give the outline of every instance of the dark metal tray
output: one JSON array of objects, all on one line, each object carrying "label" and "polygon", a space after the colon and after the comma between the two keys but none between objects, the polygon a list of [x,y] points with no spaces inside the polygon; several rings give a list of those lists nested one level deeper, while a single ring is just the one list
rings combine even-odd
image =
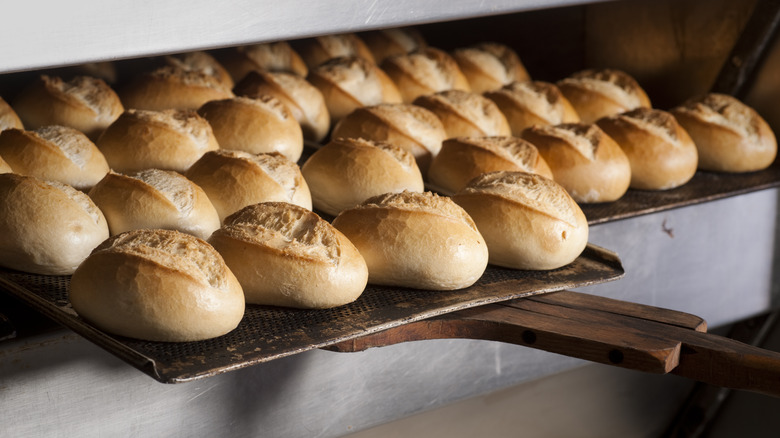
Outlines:
[{"label": "dark metal tray", "polygon": [[613,252],[589,245],[581,256],[570,265],[553,271],[520,271],[489,266],[480,280],[470,288],[454,291],[428,291],[400,288],[369,286],[356,302],[333,309],[321,310],[300,310],[249,305],[239,327],[225,336],[205,341],[179,343],[147,342],[116,336],[100,331],[80,318],[71,308],[68,298],[69,276],[45,276],[0,269],[0,285],[45,315],[76,332],[159,381],[166,383],[184,382],[217,374],[309,350],[323,347],[411,322],[475,306],[609,281],[622,277],[624,272],[621,262]]}]

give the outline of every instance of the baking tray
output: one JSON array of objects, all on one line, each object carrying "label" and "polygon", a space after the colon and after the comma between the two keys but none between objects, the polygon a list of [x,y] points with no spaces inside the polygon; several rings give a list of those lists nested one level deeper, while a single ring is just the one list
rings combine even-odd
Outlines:
[{"label": "baking tray", "polygon": [[109,334],[95,328],[77,315],[68,301],[69,276],[45,276],[0,269],[0,285],[40,312],[74,331],[157,380],[166,383],[185,382],[214,375],[333,344],[438,315],[476,306],[619,279],[625,274],[617,254],[590,244],[580,257],[568,266],[550,271],[522,271],[489,266],[479,281],[469,288],[453,291],[426,291],[406,288],[369,286],[356,302],[333,309],[319,310],[302,310],[253,305],[248,305],[243,319],[237,328],[225,336],[205,341],[174,343],[141,341]]}]

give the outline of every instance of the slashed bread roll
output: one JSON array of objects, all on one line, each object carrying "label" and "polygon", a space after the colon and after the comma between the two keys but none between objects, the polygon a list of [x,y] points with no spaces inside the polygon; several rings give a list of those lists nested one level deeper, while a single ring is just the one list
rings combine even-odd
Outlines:
[{"label": "slashed bread roll", "polygon": [[0,96],[0,131],[12,128],[23,129],[23,125],[20,119],[16,113],[10,105]]},{"label": "slashed bread roll", "polygon": [[96,249],[73,274],[70,284],[69,299],[78,315],[102,330],[118,335],[149,341],[172,342],[185,342],[209,339],[226,334],[236,328],[244,315],[245,303],[241,286],[216,250],[204,241],[187,234],[171,230],[134,230],[110,238]]},{"label": "slashed bread roll", "polygon": [[114,171],[121,173],[129,173],[151,168],[184,172],[205,153],[220,148],[209,123],[192,110],[177,110],[173,109],[158,111],[130,109],[126,111],[104,131],[97,142],[97,146],[106,158],[107,162]]},{"label": "slashed bread roll", "polygon": [[443,124],[435,114],[424,108],[409,104],[381,104],[375,106],[359,108],[350,113],[335,126],[331,135],[332,138],[362,138],[375,141],[384,141],[402,147],[413,154],[420,170],[425,174],[433,158],[438,154],[442,143],[447,137]]},{"label": "slashed bread roll", "polygon": [[564,124],[553,126],[534,126],[525,130],[522,137],[535,145],[551,169],[555,181],[563,186],[577,202],[594,203],[614,201],[623,196],[628,189],[631,179],[631,170],[628,158],[619,145],[595,124]]},{"label": "slashed bread roll", "polygon": [[600,119],[597,124],[603,131],[616,141],[626,154],[631,165],[631,188],[647,190],[665,190],[681,186],[693,177],[697,169],[698,157],[696,146],[688,134],[670,113],[660,110],[640,108],[634,110]]},{"label": "slashed bread roll", "polygon": [[530,76],[515,51],[511,48],[503,44],[492,42],[485,42],[457,49],[452,52],[452,56],[468,81],[472,91],[479,93],[497,89],[512,82],[525,82],[530,80]]},{"label": "slashed bread roll", "polygon": [[422,192],[424,188],[423,179],[412,154],[401,147],[385,142],[368,140],[360,138],[336,138],[315,152],[304,164],[301,169],[312,190],[312,199],[314,207],[326,213],[334,216],[344,209],[353,207],[368,198],[386,193],[408,191]]},{"label": "slashed bread roll", "polygon": [[120,89],[120,95],[125,108],[158,111],[169,109],[190,110],[196,110],[207,102],[213,100],[226,99],[234,96],[233,91],[217,78],[212,75],[200,70],[186,69],[169,65],[147,72],[139,74],[126,85]]},{"label": "slashed bread roll", "polygon": [[13,171],[11,168],[4,159],[0,155],[0,174],[5,173],[12,173]]},{"label": "slashed bread roll", "polygon": [[211,236],[209,241],[220,253],[241,284],[248,303],[301,308],[330,308],[353,302],[361,295],[367,283],[368,273],[365,261],[353,244],[340,232],[313,212],[291,204],[270,202],[248,206],[226,218],[224,225]]},{"label": "slashed bread roll", "polygon": [[216,55],[221,64],[227,69],[236,83],[240,82],[250,71],[288,72],[304,77],[308,74],[308,68],[298,53],[285,41],[246,45],[219,51]]},{"label": "slashed bread roll", "polygon": [[308,185],[297,165],[280,154],[275,152],[263,154],[253,154],[241,151],[219,150],[207,153],[192,166],[185,175],[205,191],[217,211],[220,220],[248,205],[268,201],[287,202],[311,210],[312,206],[312,199]]},{"label": "slashed bread roll", "polygon": [[580,208],[563,187],[548,178],[529,173],[500,171],[483,174],[473,180],[453,197],[454,201],[466,210],[473,219],[488,246],[490,263],[504,267],[528,270],[545,270],[556,269],[572,262],[579,256],[587,245],[589,230],[586,218]]},{"label": "slashed bread roll", "polygon": [[464,210],[447,197],[442,197],[430,192],[404,192],[382,195],[368,199],[356,207],[342,211],[333,222],[333,226],[343,232],[362,254],[368,266],[369,283],[432,290],[453,290],[467,287],[475,283],[483,274],[488,262],[488,249],[474,222]]},{"label": "slashed bread roll", "polygon": [[427,47],[427,43],[422,35],[417,29],[409,27],[403,27],[401,28],[393,28],[369,31],[359,34],[360,37],[371,52],[376,63],[379,64],[387,58],[393,56],[407,54],[420,49]]},{"label": "slashed bread roll", "polygon": [[557,84],[561,91],[575,109],[583,123],[592,123],[605,116],[616,114],[638,108],[651,108],[651,103],[646,93],[634,78],[622,71],[612,69],[590,70],[581,71],[561,80]]},{"label": "slashed bread roll", "polygon": [[225,149],[238,150],[256,154],[261,153],[278,152],[295,163],[301,157],[303,149],[303,136],[301,127],[282,102],[273,96],[261,95],[256,99],[245,97],[238,97],[207,102],[197,112],[208,121],[221,148]]},{"label": "slashed bread roll", "polygon": [[452,194],[462,189],[472,179],[484,173],[502,170],[507,171],[519,171],[538,174],[552,179],[552,172],[544,159],[533,144],[518,137],[504,136],[505,137],[463,137],[448,139],[443,142],[441,151],[434,159],[428,171],[428,181],[439,189]]},{"label": "slashed bread roll", "polygon": [[202,51],[192,51],[183,53],[165,56],[164,61],[166,64],[186,71],[198,71],[213,77],[225,87],[229,89],[235,85],[234,81],[230,74],[213,56],[206,52]]},{"label": "slashed bread roll", "polygon": [[381,67],[398,87],[404,103],[411,103],[419,96],[452,89],[471,91],[469,83],[452,57],[444,51],[432,47],[428,47],[408,54],[389,57],[382,62]]},{"label": "slashed bread roll", "polygon": [[7,173],[0,175],[0,236],[0,265],[25,272],[47,275],[71,275],[93,249],[110,236],[108,226],[102,213],[86,194],[67,185],[51,181],[46,181],[33,177]]},{"label": "slashed bread roll", "polygon": [[443,122],[448,138],[464,137],[505,136],[511,135],[511,130],[506,118],[494,102],[479,94],[460,90],[449,90],[422,96],[414,100],[413,104],[426,108],[435,114]]},{"label": "slashed bread roll", "polygon": [[269,95],[275,97],[281,101],[301,126],[303,133],[304,139],[316,142],[321,141],[327,134],[331,126],[330,115],[325,100],[319,89],[312,85],[302,77],[291,73],[281,72],[253,72],[248,73],[234,88],[235,95],[250,97],[256,99],[263,95]]},{"label": "slashed bread roll", "polygon": [[293,46],[300,55],[310,70],[311,70],[335,58],[344,57],[357,57],[374,64],[375,60],[371,52],[359,36],[353,33],[338,34],[326,35],[304,39],[293,42]]},{"label": "slashed bread roll", "polygon": [[149,169],[127,175],[110,172],[89,192],[89,196],[105,215],[111,234],[116,235],[130,230],[148,228],[158,228],[182,231],[204,239],[220,226],[218,214],[203,189],[176,172],[156,169]]},{"label": "slashed bread roll", "polygon": [[755,110],[733,97],[723,94],[712,93],[694,98],[675,108],[671,112],[692,138],[698,150],[699,158],[699,169],[724,172],[747,172],[765,169],[773,163],[777,154],[777,141],[775,135],[767,123]]},{"label": "slashed bread roll", "polygon": [[32,130],[49,125],[60,125],[74,128],[94,139],[123,112],[124,108],[119,98],[112,88],[101,79],[85,76],[78,76],[67,82],[56,76],[41,75],[26,88],[22,90],[13,102],[13,106],[26,129]]},{"label": "slashed bread roll", "polygon": [[540,81],[530,81],[526,82],[513,82],[501,88],[485,93],[486,97],[494,102],[506,117],[511,129],[512,135],[518,136],[522,134],[522,131],[534,125],[556,125],[566,123],[577,123],[581,120],[572,105],[554,84]]}]

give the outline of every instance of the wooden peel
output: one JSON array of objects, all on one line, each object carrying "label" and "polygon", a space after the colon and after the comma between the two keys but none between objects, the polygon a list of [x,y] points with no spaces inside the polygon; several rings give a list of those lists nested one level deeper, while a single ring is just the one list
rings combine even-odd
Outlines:
[{"label": "wooden peel", "polygon": [[685,313],[569,291],[564,291],[525,298],[463,310],[404,325],[381,332],[330,346],[331,350],[347,352],[417,340],[452,338],[483,339],[517,344],[600,363],[653,373],[672,373],[714,385],[780,396],[780,354],[745,344],[723,337],[706,333],[706,323],[702,318]]}]

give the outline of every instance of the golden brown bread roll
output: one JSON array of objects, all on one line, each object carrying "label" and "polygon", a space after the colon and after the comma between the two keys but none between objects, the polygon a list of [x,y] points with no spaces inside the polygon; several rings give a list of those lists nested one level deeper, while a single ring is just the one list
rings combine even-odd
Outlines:
[{"label": "golden brown bread roll", "polygon": [[421,33],[414,28],[406,27],[402,28],[394,28],[369,31],[359,34],[360,37],[371,52],[376,63],[379,64],[387,58],[393,56],[407,54],[420,49],[427,47],[427,43]]},{"label": "golden brown bread roll", "polygon": [[64,184],[11,173],[0,174],[0,236],[0,265],[25,272],[47,275],[71,275],[93,249],[110,236],[104,215],[86,194]]},{"label": "golden brown bread roll", "polygon": [[207,151],[216,150],[219,146],[209,123],[192,110],[170,110],[156,111],[131,109],[126,111],[104,131],[97,142],[97,146],[105,157],[112,170],[121,173],[129,173],[151,168],[184,172]]},{"label": "golden brown bread roll", "polygon": [[460,90],[449,90],[422,96],[414,100],[413,104],[426,108],[434,113],[443,122],[448,138],[461,137],[506,136],[511,135],[510,127],[504,115],[495,103],[479,94]]},{"label": "golden brown bread roll", "polygon": [[75,272],[70,282],[69,297],[72,305],[78,315],[102,330],[118,335],[149,341],[172,342],[185,342],[209,339],[223,335],[236,328],[244,315],[245,303],[241,286],[215,249],[205,242],[190,235],[170,230],[134,230],[113,237],[98,247]]},{"label": "golden brown bread roll", "polygon": [[556,125],[566,123],[577,123],[581,120],[571,104],[554,84],[540,81],[528,81],[526,82],[513,82],[499,89],[484,93],[485,96],[494,102],[506,117],[513,135],[517,136],[521,135],[523,130],[534,125]]},{"label": "golden brown bread roll", "polygon": [[288,72],[304,77],[308,74],[308,68],[298,53],[285,41],[264,43],[241,46],[221,51],[218,56],[220,62],[230,73],[235,83],[241,81],[249,72],[254,71]]},{"label": "golden brown bread roll", "polygon": [[724,172],[747,172],[765,169],[773,163],[777,154],[777,143],[775,135],[764,119],[754,110],[737,99],[723,94],[710,93],[706,95],[693,98],[670,111],[691,137],[696,145],[699,157],[698,165],[700,169]]},{"label": "golden brown bread roll", "polygon": [[647,190],[664,190],[674,188],[687,183],[694,175],[697,168],[698,156],[696,147],[688,134],[670,113],[664,111],[644,108],[640,108],[628,112],[600,119],[596,124],[621,147],[628,157],[631,167],[631,188]]},{"label": "golden brown bread roll", "polygon": [[111,172],[90,190],[89,196],[105,215],[111,234],[115,235],[131,230],[149,228],[158,228],[182,231],[204,239],[220,226],[218,214],[203,189],[176,172],[156,169],[149,169],[127,175]]},{"label": "golden brown bread roll", "polygon": [[319,89],[314,86],[302,77],[291,73],[281,72],[258,72],[254,71],[247,74],[241,82],[234,89],[235,95],[257,98],[263,95],[269,95],[275,97],[285,104],[289,111],[301,126],[304,138],[319,143],[327,134],[331,126],[330,115],[323,96]]},{"label": "golden brown bread roll", "polygon": [[614,140],[607,135],[595,124],[563,124],[554,126],[534,126],[525,130],[522,137],[535,145],[551,169],[555,181],[564,187],[577,202],[594,203],[614,201],[623,196],[629,187],[631,176],[630,164],[626,155]]},{"label": "golden brown bread roll", "polygon": [[425,174],[433,158],[438,154],[443,140],[448,137],[442,123],[435,114],[424,108],[409,104],[381,104],[375,106],[359,108],[349,114],[335,126],[331,135],[332,138],[362,138],[375,141],[384,141],[402,147],[413,154],[420,170]]},{"label": "golden brown bread roll", "polygon": [[315,68],[334,58],[345,57],[357,57],[374,64],[375,60],[371,52],[359,36],[353,33],[338,34],[326,35],[300,40],[293,43],[294,47],[310,70]]},{"label": "golden brown bread roll", "polygon": [[250,205],[226,218],[224,225],[212,235],[209,241],[220,253],[241,284],[248,303],[303,308],[331,308],[352,302],[361,295],[367,283],[368,273],[365,261],[355,247],[342,233],[310,211],[294,205],[285,203],[270,202]]},{"label": "golden brown bread roll", "polygon": [[312,190],[312,203],[317,209],[334,216],[346,208],[350,208],[371,197],[392,192],[411,191],[422,192],[424,188],[423,179],[412,154],[403,148],[385,142],[351,138],[336,138],[315,152],[304,164],[301,170]]},{"label": "golden brown bread roll", "polygon": [[231,89],[235,84],[233,79],[228,71],[212,56],[208,53],[203,51],[192,51],[190,52],[164,56],[164,62],[172,67],[187,71],[198,71],[213,77],[226,88]]},{"label": "golden brown bread roll", "polygon": [[204,104],[197,112],[208,121],[221,148],[225,149],[238,150],[256,154],[261,153],[278,152],[295,163],[301,157],[303,149],[303,136],[301,127],[282,102],[271,96],[263,95],[256,99],[244,97],[210,101]]},{"label": "golden brown bread roll", "polygon": [[19,94],[14,101],[13,106],[26,129],[32,130],[49,125],[60,125],[74,128],[94,139],[124,111],[122,103],[112,88],[100,79],[84,76],[78,76],[67,82],[58,77],[41,75]]},{"label": "golden brown bread roll", "polygon": [[474,223],[465,211],[450,199],[430,193],[403,192],[382,195],[368,199],[356,207],[342,211],[333,222],[333,226],[342,231],[356,247],[364,258],[368,267],[369,283],[376,284],[434,290],[451,290],[465,288],[475,283],[483,273],[488,263],[488,251],[485,242]]},{"label": "golden brown bread roll", "polygon": [[23,125],[21,121],[16,113],[10,105],[0,96],[0,131],[7,129],[14,128],[19,129],[23,129]]},{"label": "golden brown bread roll", "polygon": [[519,138],[506,136],[507,137],[463,137],[448,139],[443,142],[441,151],[434,159],[428,171],[428,181],[439,189],[450,194],[457,192],[467,185],[472,179],[484,173],[502,170],[507,171],[519,171],[538,174],[552,179],[552,173],[549,167],[535,146],[529,142]]},{"label": "golden brown bread roll", "polygon": [[262,154],[251,154],[243,151],[219,150],[206,153],[184,175],[205,191],[217,211],[220,220],[248,205],[263,202],[287,202],[311,210],[312,200],[308,185],[297,165],[277,152]]},{"label": "golden brown bread roll", "polygon": [[109,167],[103,155],[94,144],[82,133],[76,129],[54,125],[40,128],[34,131],[26,131],[18,129],[11,129],[0,132],[0,154],[14,170],[17,174],[37,177],[41,179],[57,181],[80,190],[89,190],[108,173]]},{"label": "golden brown bread roll", "polygon": [[480,93],[497,89],[512,82],[525,82],[530,80],[530,76],[515,51],[506,45],[493,42],[486,42],[454,50],[451,55],[457,63],[467,80],[473,92]]},{"label": "golden brown bread roll", "polygon": [[5,173],[12,173],[13,171],[9,165],[3,159],[1,155],[0,157],[0,174]]},{"label": "golden brown bread roll", "polygon": [[529,270],[547,270],[560,268],[574,261],[582,252],[587,244],[589,231],[586,217],[565,189],[550,179],[530,173],[501,171],[483,174],[473,180],[453,197],[454,201],[466,210],[473,219],[488,246],[490,263],[504,267]]},{"label": "golden brown bread roll", "polygon": [[189,110],[196,110],[208,101],[230,98],[234,96],[231,88],[227,87],[218,79],[211,75],[199,70],[188,70],[172,66],[165,66],[149,72],[139,74],[120,90],[120,95],[125,108],[158,111],[170,109]]},{"label": "golden brown bread roll", "polygon": [[382,61],[381,67],[395,84],[399,90],[404,103],[411,103],[419,96],[452,89],[471,91],[467,80],[456,63],[449,54],[441,50],[429,47],[404,55],[393,56]]},{"label": "golden brown bread roll", "polygon": [[586,70],[578,72],[558,82],[559,89],[573,106],[583,123],[592,123],[605,116],[616,114],[638,108],[651,108],[651,103],[646,93],[633,77],[622,71],[610,69]]}]

